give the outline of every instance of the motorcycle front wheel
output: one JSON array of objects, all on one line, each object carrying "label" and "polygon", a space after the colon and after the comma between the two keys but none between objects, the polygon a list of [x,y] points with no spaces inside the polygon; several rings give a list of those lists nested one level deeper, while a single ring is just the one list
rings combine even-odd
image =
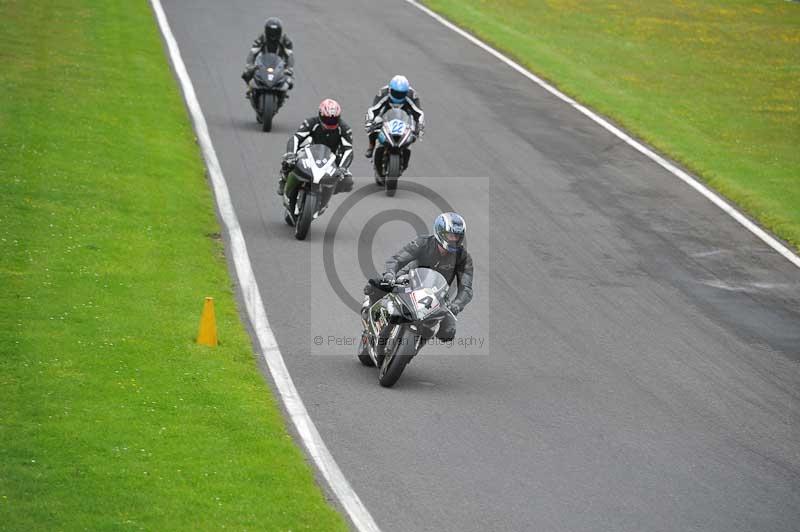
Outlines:
[{"label": "motorcycle front wheel", "polygon": [[275,95],[271,93],[261,93],[261,111],[260,115],[261,119],[262,131],[267,132],[271,131],[272,125],[272,119],[275,113]]},{"label": "motorcycle front wheel", "polygon": [[298,240],[304,240],[306,237],[310,227],[314,215],[318,208],[318,204],[319,198],[317,192],[309,192],[304,195],[303,203],[300,209],[300,215],[295,227],[295,238]]},{"label": "motorcycle front wheel", "polygon": [[416,336],[408,329],[404,329],[401,335],[393,346],[391,352],[386,355],[381,365],[378,379],[381,386],[386,387],[390,387],[394,385],[400,377],[408,363],[415,354],[417,340]]},{"label": "motorcycle front wheel", "polygon": [[397,153],[392,153],[387,156],[389,157],[387,167],[387,176],[385,180],[385,188],[387,196],[394,196],[397,188],[398,179],[401,174],[401,156]]}]

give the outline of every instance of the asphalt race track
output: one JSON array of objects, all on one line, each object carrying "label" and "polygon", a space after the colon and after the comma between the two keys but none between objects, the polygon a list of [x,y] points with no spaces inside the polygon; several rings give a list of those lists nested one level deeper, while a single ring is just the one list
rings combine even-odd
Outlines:
[{"label": "asphalt race track", "polygon": [[[257,1],[161,0],[199,97],[239,218],[269,319],[299,393],[336,461],[382,530],[713,531],[797,531],[800,523],[800,270],[672,175],[491,56],[405,2],[358,0],[271,2]],[[342,219],[331,256],[343,288],[357,298],[365,280],[355,257],[366,221],[388,209],[416,213],[429,224],[437,207],[407,188],[391,199],[374,193],[361,119],[376,90],[395,73],[405,73],[421,94],[428,125],[424,141],[414,146],[406,182],[428,186],[465,215],[476,264],[476,300],[460,317],[458,334],[486,340],[467,354],[440,347],[421,353],[392,390],[379,387],[375,370],[360,366],[350,345],[329,345],[328,336],[345,338],[359,333],[358,318],[331,286],[330,269],[324,269],[323,235],[346,195],[337,195],[330,210],[312,225],[308,242],[296,242],[282,218],[274,177],[288,137],[324,96],[338,99],[356,135],[355,194],[365,187],[365,195]],[[259,131],[239,77],[247,50],[268,15],[280,16],[296,46],[297,85],[270,134]],[[384,256],[414,236],[410,225],[395,220],[379,227],[369,251],[378,269]]]}]

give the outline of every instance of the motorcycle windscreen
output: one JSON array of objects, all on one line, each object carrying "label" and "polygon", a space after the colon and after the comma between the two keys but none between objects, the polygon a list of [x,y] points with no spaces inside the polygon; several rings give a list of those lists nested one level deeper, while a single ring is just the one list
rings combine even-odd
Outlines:
[{"label": "motorcycle windscreen", "polygon": [[272,68],[274,72],[282,71],[285,67],[284,62],[282,58],[276,54],[272,53],[260,53],[257,57],[255,63],[257,67]]},{"label": "motorcycle windscreen", "polygon": [[312,144],[308,150],[317,165],[317,166],[321,167],[325,165],[329,159],[333,157],[333,153],[330,148],[326,145],[322,144]]},{"label": "motorcycle windscreen", "polygon": [[449,286],[445,278],[439,273],[434,270],[426,268],[417,268],[409,271],[409,280],[410,298],[413,303],[417,318],[421,320],[437,311],[441,311],[448,292]]},{"label": "motorcycle windscreen", "polygon": [[406,129],[413,129],[413,120],[410,115],[401,109],[392,108],[382,115],[382,119],[385,126],[389,129],[388,133],[392,135],[402,135]]},{"label": "motorcycle windscreen", "polygon": [[310,181],[324,185],[330,185],[335,184],[335,172],[336,168],[335,159],[335,154],[331,151],[329,147],[323,144],[315,144],[305,147],[300,150],[298,159],[295,165],[294,171],[303,176],[304,180]]},{"label": "motorcycle windscreen", "polygon": [[399,120],[408,124],[412,124],[412,119],[409,114],[402,110],[398,108],[391,108],[382,115],[383,121],[386,122],[394,120]]}]

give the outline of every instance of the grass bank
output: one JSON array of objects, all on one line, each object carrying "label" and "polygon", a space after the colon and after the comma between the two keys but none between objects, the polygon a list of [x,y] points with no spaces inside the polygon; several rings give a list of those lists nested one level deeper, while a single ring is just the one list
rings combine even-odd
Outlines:
[{"label": "grass bank", "polygon": [[692,170],[710,185],[795,248],[800,248],[800,45],[800,4],[779,0],[616,0],[607,2],[567,0],[424,0],[425,4],[510,56],[575,98],[617,121],[630,131]]},{"label": "grass bank", "polygon": [[[170,71],[148,2],[0,0],[0,283],[0,530],[188,529],[346,530],[343,518],[328,505],[299,449],[288,435],[280,412],[256,367],[251,345],[238,315],[203,166],[175,80]],[[193,344],[205,295],[215,296],[222,345],[214,350]]]}]

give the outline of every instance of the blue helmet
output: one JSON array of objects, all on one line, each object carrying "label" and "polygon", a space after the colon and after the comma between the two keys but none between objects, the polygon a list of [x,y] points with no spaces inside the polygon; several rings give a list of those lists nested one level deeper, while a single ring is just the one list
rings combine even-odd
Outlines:
[{"label": "blue helmet", "polygon": [[388,86],[389,90],[389,99],[394,104],[400,104],[404,102],[408,93],[410,85],[406,77],[401,75],[396,75],[391,80]]},{"label": "blue helmet", "polygon": [[433,226],[434,235],[439,244],[449,252],[456,252],[463,248],[465,241],[466,224],[462,216],[454,212],[447,212],[439,215],[435,220]]}]

